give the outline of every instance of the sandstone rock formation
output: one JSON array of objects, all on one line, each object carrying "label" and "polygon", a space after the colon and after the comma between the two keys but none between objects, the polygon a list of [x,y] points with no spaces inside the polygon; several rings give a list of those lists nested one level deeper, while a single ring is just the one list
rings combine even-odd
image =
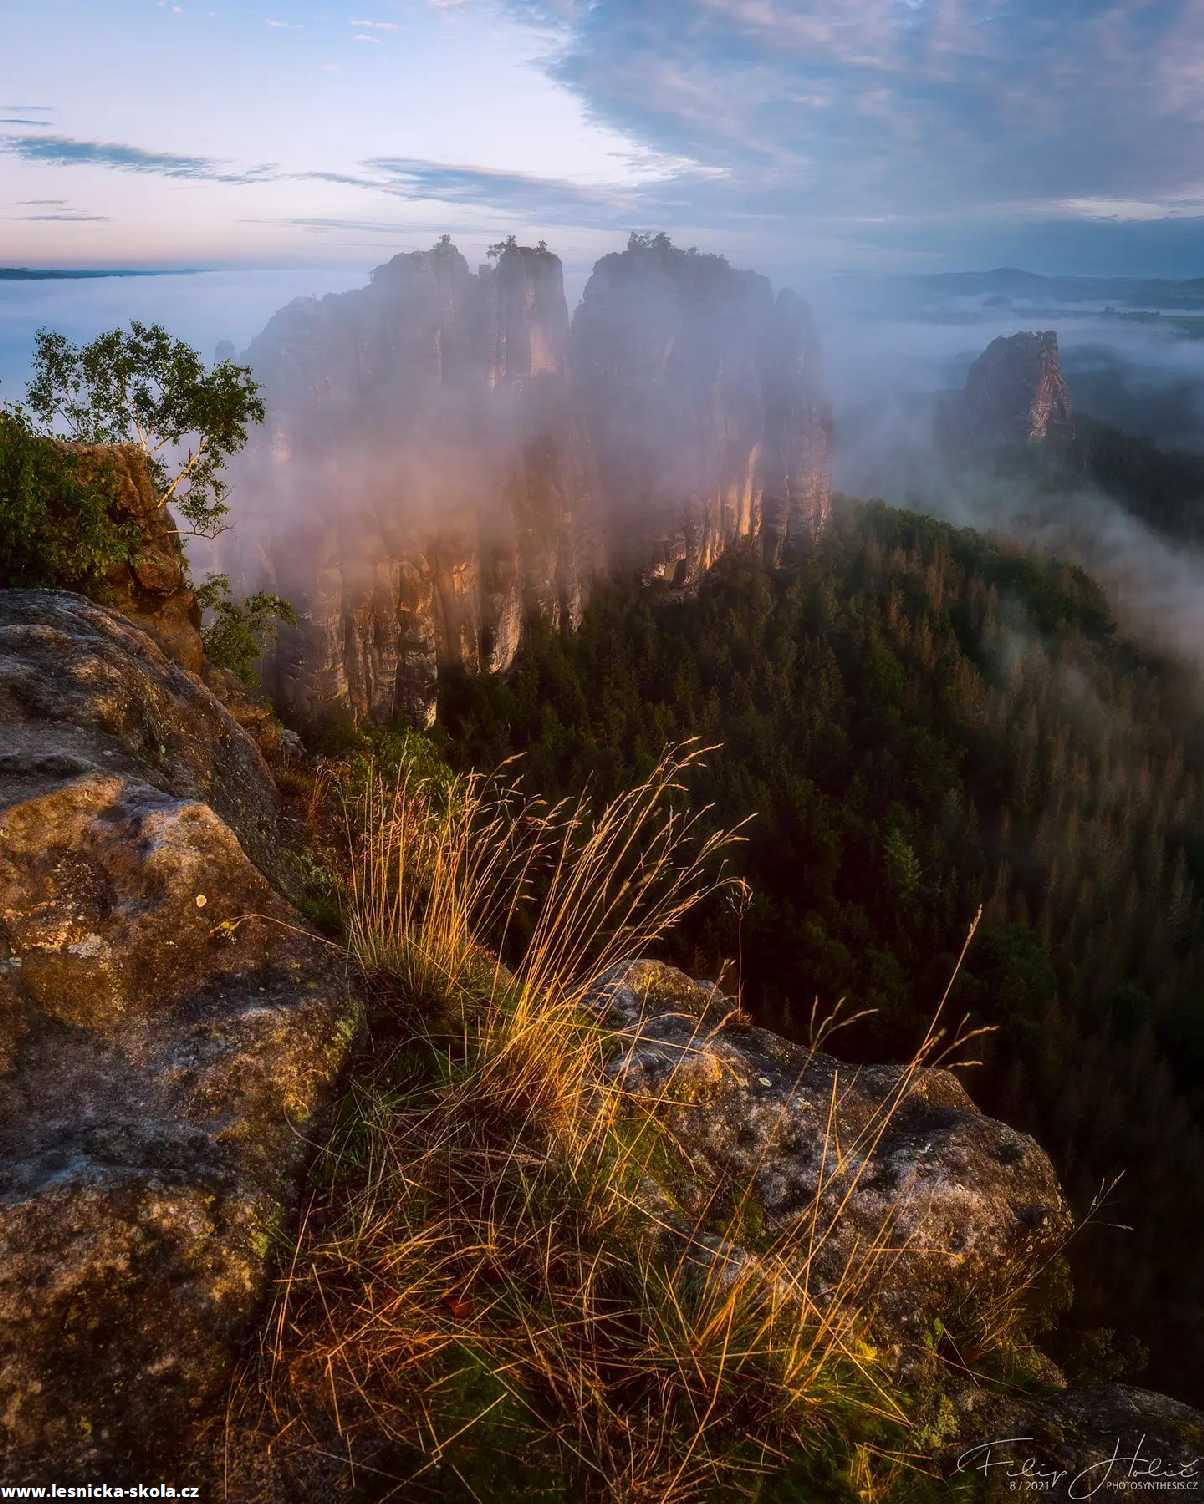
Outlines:
[{"label": "sandstone rock formation", "polygon": [[242,588],[276,588],[304,612],[303,626],[283,635],[269,677],[280,702],[303,715],[346,705],[357,719],[431,721],[442,667],[494,672],[510,665],[528,616],[571,628],[594,579],[609,560],[688,585],[735,540],[764,532],[772,548],[815,534],[828,512],[830,419],[819,381],[815,341],[804,305],[716,257],[688,255],[656,241],[599,262],[570,335],[559,259],[545,250],[509,245],[476,275],[446,238],[431,251],[394,257],[362,291],[295,303],[278,313],[245,354],[265,389],[270,429],[235,468],[242,509],[222,566]]},{"label": "sandstone rock formation", "polygon": [[[1133,1497],[1134,1480],[1178,1478],[1189,1495],[1204,1486],[1204,1415],[1163,1395],[1119,1384],[1070,1386],[1054,1364],[1033,1350],[1028,1385],[1019,1389],[992,1382],[968,1356],[957,1324],[970,1324],[1049,1264],[1070,1232],[1070,1216],[1050,1160],[1034,1139],[980,1113],[956,1077],[944,1070],[924,1070],[910,1079],[900,1066],[852,1066],[744,1023],[730,998],[660,962],[638,961],[611,972],[594,993],[593,1004],[623,1042],[609,1064],[614,1082],[640,1104],[657,1102],[692,1168],[654,1208],[661,1225],[693,1239],[699,1255],[740,1263],[757,1257],[755,1249],[709,1243],[694,1230],[730,1187],[755,1187],[757,1217],[772,1239],[798,1224],[815,1229],[810,1262],[791,1271],[820,1309],[851,1296],[868,1313],[876,1346],[894,1357],[896,1377],[930,1431],[928,1466],[975,1489],[968,1497],[1000,1500],[1026,1488],[1021,1468],[1044,1479],[1039,1492],[1062,1499]],[[931,1339],[935,1329],[952,1339],[951,1362],[941,1357]],[[879,1244],[885,1255],[865,1257]]]},{"label": "sandstone rock formation", "polygon": [[830,412],[819,376],[817,340],[805,305],[788,291],[774,296],[767,278],[733,269],[720,257],[678,251],[663,237],[634,239],[625,252],[606,256],[596,265],[573,323],[573,363],[598,459],[616,557],[681,586],[694,582],[735,540],[763,534],[771,554],[789,541],[816,536],[830,510]]},{"label": "sandstone rock formation", "polygon": [[0,593],[0,1159],[0,1472],[8,1482],[113,1477],[118,1468],[178,1456],[189,1423],[220,1391],[265,1288],[267,1263],[291,1203],[312,1132],[354,1028],[339,955],[307,933],[267,879],[274,861],[275,791],[257,749],[197,678],[168,661],[143,632],[110,610],[63,592]]},{"label": "sandstone rock formation", "polygon": [[103,465],[114,481],[114,510],[118,519],[136,524],[141,543],[130,564],[115,566],[102,584],[107,603],[147,632],[167,656],[193,672],[201,672],[204,654],[200,631],[200,613],[189,581],[179,533],[167,510],[158,503],[142,452],[134,445],[96,447],[79,451],[82,463]]},{"label": "sandstone rock formation", "polygon": [[241,469],[241,485],[254,510],[241,522],[230,571],[247,583],[270,582],[306,613],[303,628],[283,636],[272,684],[284,704],[310,713],[326,704],[345,704],[361,719],[430,721],[439,666],[453,662],[474,671],[508,667],[528,612],[567,627],[577,621],[589,573],[596,566],[590,470],[567,375],[568,320],[558,259],[545,251],[512,247],[477,275],[446,240],[429,252],[398,256],[374,273],[369,288],[335,297],[295,302],[276,316],[247,352],[268,402],[270,434]]},{"label": "sandstone rock formation", "polygon": [[1019,333],[995,339],[971,367],[954,416],[960,442],[978,449],[1072,438],[1073,434],[1071,398],[1061,371],[1056,331]]},{"label": "sandstone rock formation", "polygon": [[965,1301],[983,1280],[1002,1281],[1010,1268],[1057,1246],[1070,1229],[1068,1213],[1052,1164],[1033,1139],[981,1114],[955,1076],[943,1070],[924,1070],[911,1079],[897,1066],[851,1066],[730,1019],[735,1004],[663,963],[640,961],[607,976],[596,995],[596,1005],[627,1042],[610,1067],[618,1085],[640,1100],[666,1097],[668,1122],[696,1169],[697,1205],[682,1208],[693,1214],[724,1185],[754,1186],[767,1227],[781,1231],[801,1217],[822,1232],[807,1279],[809,1295],[822,1302],[884,1236],[894,1253],[877,1265],[879,1328],[897,1346],[915,1340],[936,1316]]},{"label": "sandstone rock formation", "polygon": [[[31,431],[13,447],[19,463],[26,444],[44,493],[37,499],[45,509],[45,519],[14,526],[32,552],[23,562],[20,549],[0,565],[0,589],[46,584],[87,593],[117,610],[144,629],[172,660],[197,673],[204,663],[199,608],[189,580],[180,535],[167,508],[160,505],[142,448],[134,444],[82,445],[36,435]],[[81,543],[76,527],[94,508],[116,526],[104,542],[89,520]],[[10,425],[0,420],[0,451],[7,453]],[[101,567],[96,560],[98,546],[108,561],[121,552],[129,556]],[[20,424],[11,426],[14,439],[22,433]]]}]

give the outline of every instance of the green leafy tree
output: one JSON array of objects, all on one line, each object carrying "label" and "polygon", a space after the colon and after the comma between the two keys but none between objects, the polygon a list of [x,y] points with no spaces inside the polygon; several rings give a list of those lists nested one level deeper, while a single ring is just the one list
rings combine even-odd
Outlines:
[{"label": "green leafy tree", "polygon": [[249,369],[226,359],[208,369],[196,351],[158,326],[132,321],[129,330],[110,330],[79,347],[62,335],[42,328],[36,336],[34,374],[27,391],[27,406],[46,434],[60,434],[79,444],[134,444],[144,453],[160,506],[174,506],[192,534],[211,537],[223,530],[228,488],[223,473],[227,458],[245,446],[249,424],[263,421],[265,408]]},{"label": "green leafy tree", "polygon": [[296,612],[287,600],[268,592],[256,592],[239,601],[232,596],[228,576],[212,575],[197,592],[197,601],[209,618],[202,631],[206,655],[213,664],[228,670],[251,687],[257,684],[257,665],[269,643],[273,641],[281,625],[295,625],[298,620]]},{"label": "green leafy tree", "polygon": [[921,865],[912,846],[900,830],[892,829],[886,839],[884,855],[888,876],[895,891],[901,899],[907,900],[913,898],[919,890],[922,877]]}]

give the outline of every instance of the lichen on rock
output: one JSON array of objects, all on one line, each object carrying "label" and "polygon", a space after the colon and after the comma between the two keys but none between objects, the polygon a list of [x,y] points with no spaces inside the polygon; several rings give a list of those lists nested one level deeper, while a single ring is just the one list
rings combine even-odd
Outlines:
[{"label": "lichen on rock", "polygon": [[271,885],[277,796],[257,748],[196,677],[167,660],[144,633],[108,609],[58,591],[0,593],[0,1009],[0,1421],[7,1478],[45,1479],[50,1462],[63,1473],[176,1454],[189,1424],[220,1390],[264,1291],[272,1239],[287,1219],[308,1146],[345,1052],[351,1003],[340,953],[309,934]]},{"label": "lichen on rock", "polygon": [[729,999],[662,963],[640,960],[606,977],[594,1000],[624,1042],[609,1067],[623,1093],[656,1106],[696,1173],[684,1188],[689,1211],[698,1212],[724,1183],[746,1196],[751,1187],[767,1228],[776,1235],[801,1225],[815,1230],[806,1278],[812,1298],[839,1288],[847,1273],[879,1245],[889,1250],[867,1268],[881,1330],[898,1344],[915,1338],[932,1319],[971,1294],[977,1281],[1022,1256],[1036,1260],[1066,1237],[1070,1218],[1050,1160],[1033,1139],[981,1114],[958,1079],[948,1071],[885,1065],[853,1066],[739,1021]]}]

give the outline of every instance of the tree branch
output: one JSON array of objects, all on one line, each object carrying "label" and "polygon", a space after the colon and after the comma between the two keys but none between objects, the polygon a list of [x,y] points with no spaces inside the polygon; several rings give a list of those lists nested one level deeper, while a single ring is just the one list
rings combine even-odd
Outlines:
[{"label": "tree branch", "polygon": [[196,452],[190,453],[187,461],[165,492],[159,497],[159,505],[166,507],[170,501],[183,480],[187,477],[200,459],[208,444],[207,436],[201,434]]}]

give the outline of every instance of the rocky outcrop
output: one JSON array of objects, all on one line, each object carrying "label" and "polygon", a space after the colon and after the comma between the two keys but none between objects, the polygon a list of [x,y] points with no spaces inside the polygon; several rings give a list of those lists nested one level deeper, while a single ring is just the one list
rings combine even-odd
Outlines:
[{"label": "rocky outcrop", "polygon": [[178,1455],[187,1426],[219,1394],[265,1288],[267,1262],[287,1216],[312,1134],[354,1029],[339,955],[307,933],[267,879],[274,865],[276,793],[256,747],[196,677],[171,663],[143,632],[111,610],[57,591],[0,593],[0,1249],[0,1471],[9,1482],[105,1476]]},{"label": "rocky outcrop", "polygon": [[617,556],[646,574],[689,586],[735,541],[762,534],[772,555],[790,541],[815,537],[829,514],[831,417],[818,369],[818,343],[805,305],[788,291],[774,295],[767,278],[735,270],[721,257],[679,251],[660,235],[650,240],[634,237],[627,250],[598,261],[573,322],[573,362],[596,451]]},{"label": "rocky outcrop", "polygon": [[963,446],[982,450],[1073,438],[1073,424],[1070,394],[1061,370],[1056,331],[1019,333],[995,339],[969,369],[964,389],[950,415],[954,438]]},{"label": "rocky outcrop", "polygon": [[248,584],[269,582],[304,612],[303,626],[282,636],[272,686],[286,706],[310,714],[324,705],[346,705],[360,719],[430,721],[440,666],[457,664],[471,671],[504,669],[512,660],[528,613],[567,627],[577,621],[589,575],[598,564],[589,465],[567,375],[568,320],[559,260],[544,250],[511,247],[476,275],[446,239],[430,252],[399,256],[375,271],[368,289],[292,304],[275,317],[247,353],[268,400],[270,432],[241,468],[241,486],[249,504],[229,571]]},{"label": "rocky outcrop", "polygon": [[[1067,1236],[1070,1221],[1053,1166],[1034,1140],[980,1114],[956,1076],[936,1068],[910,1073],[897,1066],[851,1066],[741,1022],[731,1000],[662,963],[640,961],[609,975],[598,988],[594,1003],[626,1042],[610,1063],[614,1081],[636,1101],[657,1101],[696,1174],[684,1186],[683,1212],[694,1217],[729,1185],[744,1194],[752,1185],[766,1228],[780,1234],[800,1222],[815,1229],[811,1262],[799,1272],[811,1298],[821,1303],[852,1282],[863,1300],[873,1280],[880,1332],[902,1348],[966,1298],[984,1280],[1000,1281],[1019,1260],[1035,1262]],[[866,1258],[884,1239],[893,1251],[887,1258]]]},{"label": "rocky outcrop", "polygon": [[[798,1287],[800,1305],[828,1313],[851,1300],[913,1410],[925,1467],[974,1488],[969,1497],[1001,1500],[1041,1478],[1039,1491],[1063,1499],[1131,1497],[1137,1487],[1170,1487],[1193,1495],[1204,1486],[1204,1415],[1166,1396],[1115,1383],[1069,1387],[1054,1363],[1028,1348],[1026,1385],[994,1383],[972,1345],[1018,1295],[1029,1306],[1071,1230],[1069,1213],[1050,1160],[1034,1139],[980,1113],[957,1078],[945,1070],[849,1065],[748,1025],[732,1000],[660,962],[638,961],[616,969],[596,989],[591,1003],[619,1041],[608,1066],[612,1080],[641,1113],[652,1105],[688,1162],[688,1172],[648,1191],[649,1209],[668,1243],[688,1239],[695,1257],[741,1268],[759,1257],[755,1240],[739,1246],[701,1232],[715,1209],[742,1202],[747,1226],[779,1255],[765,1264],[767,1276]],[[1026,1345],[1028,1325],[1043,1312],[1023,1312],[1011,1341]]]},{"label": "rocky outcrop", "polygon": [[763,533],[772,551],[816,533],[828,515],[830,419],[818,376],[816,344],[804,304],[716,257],[686,255],[658,239],[599,262],[570,334],[559,259],[547,251],[509,244],[475,275],[446,237],[431,251],[394,257],[361,292],[295,302],[277,315],[244,355],[264,387],[270,429],[236,467],[241,515],[221,567],[246,589],[268,586],[289,598],[304,613],[301,627],[283,634],[269,674],[278,700],[302,716],[344,705],[360,720],[432,720],[440,672],[453,665],[472,672],[504,670],[512,661],[528,617],[567,629],[577,622],[591,582],[610,562],[688,585],[734,541]]},{"label": "rocky outcrop", "polygon": [[166,508],[158,503],[143,453],[134,445],[88,447],[77,452],[83,465],[103,466],[113,488],[113,511],[118,520],[136,525],[140,543],[129,564],[116,565],[103,580],[101,591],[106,602],[148,633],[167,656],[193,672],[200,672],[205,656],[200,632],[201,614],[188,578],[180,535]]}]

